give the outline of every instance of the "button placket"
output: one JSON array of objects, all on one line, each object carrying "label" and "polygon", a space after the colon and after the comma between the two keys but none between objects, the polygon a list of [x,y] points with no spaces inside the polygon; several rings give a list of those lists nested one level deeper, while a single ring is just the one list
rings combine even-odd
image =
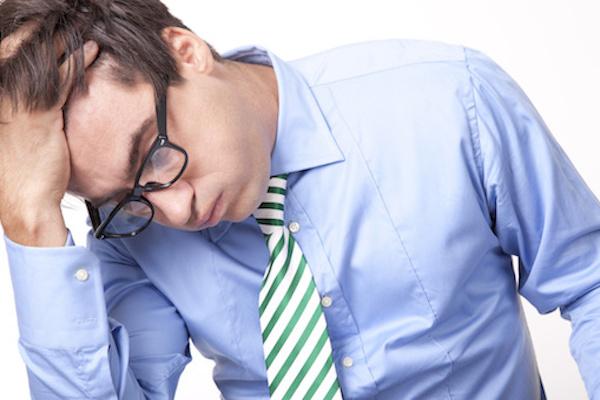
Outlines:
[{"label": "button placket", "polygon": [[[374,380],[368,378],[373,376],[366,362],[362,342],[356,324],[342,293],[335,271],[326,253],[322,239],[306,213],[303,205],[299,203],[293,190],[288,185],[288,192],[286,198],[285,221],[287,225],[296,222],[303,227],[294,236],[301,248],[313,273],[313,276],[318,292],[322,294],[321,303],[327,322],[329,336],[333,352],[333,358],[338,366],[342,367],[343,371],[338,369],[338,377],[342,386],[350,393],[358,388],[356,378],[361,376],[360,392],[366,396],[374,396],[376,389]],[[328,307],[322,304],[325,296],[332,300]],[[344,364],[344,358],[347,364],[351,364],[348,368]],[[329,304],[329,300],[325,300],[325,304]]]},{"label": "button placket", "polygon": [[[325,316],[329,324],[329,335],[333,345],[337,339],[344,339],[339,336],[349,336],[357,332],[352,317],[348,318],[348,309],[343,300],[334,305],[333,299],[337,299],[342,297],[339,286],[328,260],[322,250],[322,245],[315,230],[303,210],[298,204],[292,191],[288,186],[288,193],[286,198],[285,221],[291,232],[293,222],[299,224],[293,228],[299,228],[294,236],[301,248],[311,269],[318,292],[322,294],[321,306],[327,309]],[[326,295],[329,299],[322,300]]]},{"label": "button placket", "polygon": [[321,303],[322,307],[327,308],[328,308],[332,305],[333,301],[331,297],[326,295],[321,298]]},{"label": "button placket", "polygon": [[342,360],[342,364],[345,368],[349,368],[352,367],[353,363],[353,359],[349,356],[345,356]]},{"label": "button placket", "polygon": [[300,229],[300,225],[297,221],[293,221],[288,225],[288,229],[289,229],[291,233],[297,233]]}]

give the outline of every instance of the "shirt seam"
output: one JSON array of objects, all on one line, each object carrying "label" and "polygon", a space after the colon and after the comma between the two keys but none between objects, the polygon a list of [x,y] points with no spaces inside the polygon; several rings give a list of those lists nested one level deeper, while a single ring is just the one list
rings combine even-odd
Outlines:
[{"label": "shirt seam", "polygon": [[[84,346],[78,349],[72,348],[50,348],[34,344],[21,337],[19,340],[25,346],[30,347],[34,347],[48,356],[51,354],[60,354],[65,357],[68,358],[72,356],[73,363],[75,367],[75,373],[79,384],[78,389],[89,399],[100,399],[100,397],[94,396],[91,394],[93,389],[92,384],[87,375],[83,370],[88,359],[83,353],[86,350],[98,351],[98,347],[94,346]],[[70,396],[66,399],[75,399],[80,397],[72,397]],[[116,395],[113,387],[111,393]],[[106,346],[108,352],[109,346]]]},{"label": "shirt seam", "polygon": [[[231,316],[237,315],[235,307],[231,301],[225,302],[227,311],[225,314],[230,316],[227,320],[232,332],[234,332],[233,337],[233,343],[236,348],[236,352],[240,355],[241,365],[244,371],[245,376],[250,376],[248,363],[245,356],[246,353],[241,350],[242,348],[240,344],[240,335]],[[225,295],[223,288],[224,286],[224,280],[218,268],[215,267],[215,258],[214,254],[215,250],[212,245],[210,248],[210,264],[214,269],[216,277],[217,276],[220,283],[218,287],[221,298],[228,299],[229,297]]]},{"label": "shirt seam", "polygon": [[[368,360],[367,355],[360,330],[359,326],[354,319],[354,316],[350,313],[349,313],[356,328],[358,340],[360,343],[360,347],[363,354],[365,360]],[[296,202],[302,210],[308,220],[315,226],[309,215],[302,204],[297,198],[291,188],[290,189],[288,193],[289,196],[293,196]],[[366,361],[365,366],[371,377],[376,393],[379,393],[379,389],[375,378],[372,372],[370,367]],[[316,228],[315,231],[316,235],[320,243],[324,249],[325,245],[318,230]],[[347,300],[341,287],[338,282],[338,286],[345,303],[348,304]],[[331,262],[327,256],[325,255],[328,260],[331,266]]]},{"label": "shirt seam", "polygon": [[[469,62],[468,52],[470,49],[463,46],[463,49],[465,53],[465,66],[469,76],[469,85],[473,103],[475,126],[477,132],[476,136],[479,144],[480,155],[480,160],[476,162],[481,162],[480,174],[480,179],[484,192],[488,212],[490,212],[488,194],[486,188],[486,181],[484,165],[484,155],[482,150],[481,152],[481,131],[479,128],[479,116],[478,107],[475,95],[475,86],[476,75]],[[498,176],[498,180],[495,186],[495,203],[493,206],[494,213],[489,216],[494,219],[494,225],[505,223],[503,221],[496,219],[496,212],[498,205],[502,205],[506,201],[506,197],[510,195],[505,189],[504,182],[502,176],[504,172],[504,166],[502,163],[501,167],[502,171]],[[495,225],[494,227],[494,232],[495,234],[498,230]],[[473,128],[470,124],[468,128],[472,131]]]},{"label": "shirt seam", "polygon": [[409,63],[380,69],[363,73],[359,73],[341,78],[333,79],[322,82],[317,82],[313,84],[308,84],[312,88],[317,88],[325,85],[329,85],[346,81],[354,79],[368,76],[398,69],[417,65],[428,64],[451,63],[463,63],[465,59],[442,59],[444,60],[421,61],[413,62]]},{"label": "shirt seam", "polygon": [[[474,73],[470,66],[467,48],[463,46],[464,57],[464,65],[468,78],[470,101],[469,105],[464,105],[467,113],[468,125],[474,157],[477,168],[478,176],[485,202],[485,208],[490,219],[490,228],[493,232],[497,232],[496,223],[497,225],[496,214],[496,206],[493,207],[493,213],[490,207],[490,201],[488,193],[486,189],[486,181],[485,177],[483,153],[481,143],[481,138],[478,115],[479,115],[475,93]],[[502,190],[499,186],[496,193],[496,202],[502,197]]]},{"label": "shirt seam", "polygon": [[[469,80],[469,92],[471,100],[471,104],[467,107],[467,111],[473,111],[473,116],[469,115],[469,127],[471,138],[472,138],[471,143],[473,148],[476,164],[478,168],[479,178],[483,188],[484,184],[483,157],[481,147],[480,133],[477,115],[478,115],[477,108],[477,104],[475,99],[474,90],[473,73],[470,67],[466,49],[463,46],[463,51],[465,55],[464,64]],[[484,190],[486,197],[486,204],[487,202],[487,194]]]},{"label": "shirt seam", "polygon": [[[435,321],[439,323],[439,319],[423,283],[406,248],[401,236],[398,231],[395,224],[391,223],[396,235],[409,262],[409,264],[425,296],[428,305],[433,314]],[[377,193],[383,204],[386,213],[391,221],[392,218],[380,189],[369,165],[364,156],[360,147],[352,136],[352,139],[363,161],[371,179],[375,186],[377,191]],[[429,333],[426,335],[443,351],[450,361],[450,371],[448,377],[452,376],[454,369],[454,360],[448,351]],[[350,127],[340,111],[331,88],[326,88],[329,92],[335,108],[340,119],[349,131],[351,131]],[[449,399],[454,399],[451,389],[450,384],[446,382]]]},{"label": "shirt seam", "polygon": [[[158,371],[159,378],[158,380],[148,381],[147,379],[140,377],[136,377],[137,381],[142,380],[148,386],[154,389],[158,389],[166,382],[178,372],[183,372],[188,363],[192,360],[191,357],[181,353],[175,353],[174,356],[175,360],[169,363],[171,364],[166,367],[159,372]],[[143,356],[139,356],[137,357],[130,357],[129,359],[130,363],[141,362],[149,357]],[[131,368],[131,365],[128,367]]]}]

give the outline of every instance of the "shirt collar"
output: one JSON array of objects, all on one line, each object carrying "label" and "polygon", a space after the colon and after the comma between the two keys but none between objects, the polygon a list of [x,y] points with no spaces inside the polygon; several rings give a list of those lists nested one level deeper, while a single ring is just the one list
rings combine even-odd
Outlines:
[{"label": "shirt collar", "polygon": [[[299,171],[317,167],[345,159],[335,140],[310,88],[298,71],[268,50],[260,46],[248,45],[235,48],[222,53],[222,57],[232,60],[258,64],[264,64],[272,66],[277,80],[279,104],[276,140],[271,156],[271,167],[270,176]],[[207,228],[208,234],[213,242],[217,242],[229,229],[232,223],[228,221],[223,221],[211,228]]]},{"label": "shirt collar", "polygon": [[279,107],[276,140],[271,156],[271,176],[304,170],[343,160],[344,156],[335,141],[310,88],[298,71],[267,49],[254,45],[247,45],[222,53],[224,58],[245,62],[272,65],[277,80],[278,88]]}]

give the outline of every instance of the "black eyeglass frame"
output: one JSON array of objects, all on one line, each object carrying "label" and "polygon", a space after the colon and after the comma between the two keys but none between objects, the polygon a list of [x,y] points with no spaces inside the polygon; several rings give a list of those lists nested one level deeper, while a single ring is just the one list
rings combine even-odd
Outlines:
[{"label": "black eyeglass frame", "polygon": [[[95,207],[87,199],[85,202],[92,225],[95,238],[99,239],[120,238],[126,238],[135,236],[145,229],[152,222],[155,212],[153,205],[142,194],[145,192],[152,192],[168,188],[176,182],[184,172],[188,163],[188,154],[183,148],[169,141],[167,134],[167,128],[166,113],[167,109],[166,94],[161,96],[156,107],[156,113],[158,125],[158,134],[145,157],[136,175],[133,189],[116,205],[105,220],[101,221],[99,210]],[[168,147],[180,152],[184,155],[184,162],[182,167],[178,174],[170,181],[166,183],[150,182],[141,186],[139,182],[144,170],[154,153],[164,147]],[[151,214],[147,222],[141,227],[127,234],[117,234],[104,232],[107,226],[123,207],[128,203],[134,201],[141,202],[150,208]]]}]

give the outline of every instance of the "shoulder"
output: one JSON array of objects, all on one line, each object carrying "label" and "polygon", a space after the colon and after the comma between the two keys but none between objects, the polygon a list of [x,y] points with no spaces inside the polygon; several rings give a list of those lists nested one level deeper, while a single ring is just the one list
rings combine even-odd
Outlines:
[{"label": "shoulder", "polygon": [[465,65],[466,49],[463,45],[431,40],[413,39],[390,39],[367,41],[343,45],[293,60],[289,61],[304,77],[309,86],[316,86],[386,71],[402,67],[433,63]]}]

